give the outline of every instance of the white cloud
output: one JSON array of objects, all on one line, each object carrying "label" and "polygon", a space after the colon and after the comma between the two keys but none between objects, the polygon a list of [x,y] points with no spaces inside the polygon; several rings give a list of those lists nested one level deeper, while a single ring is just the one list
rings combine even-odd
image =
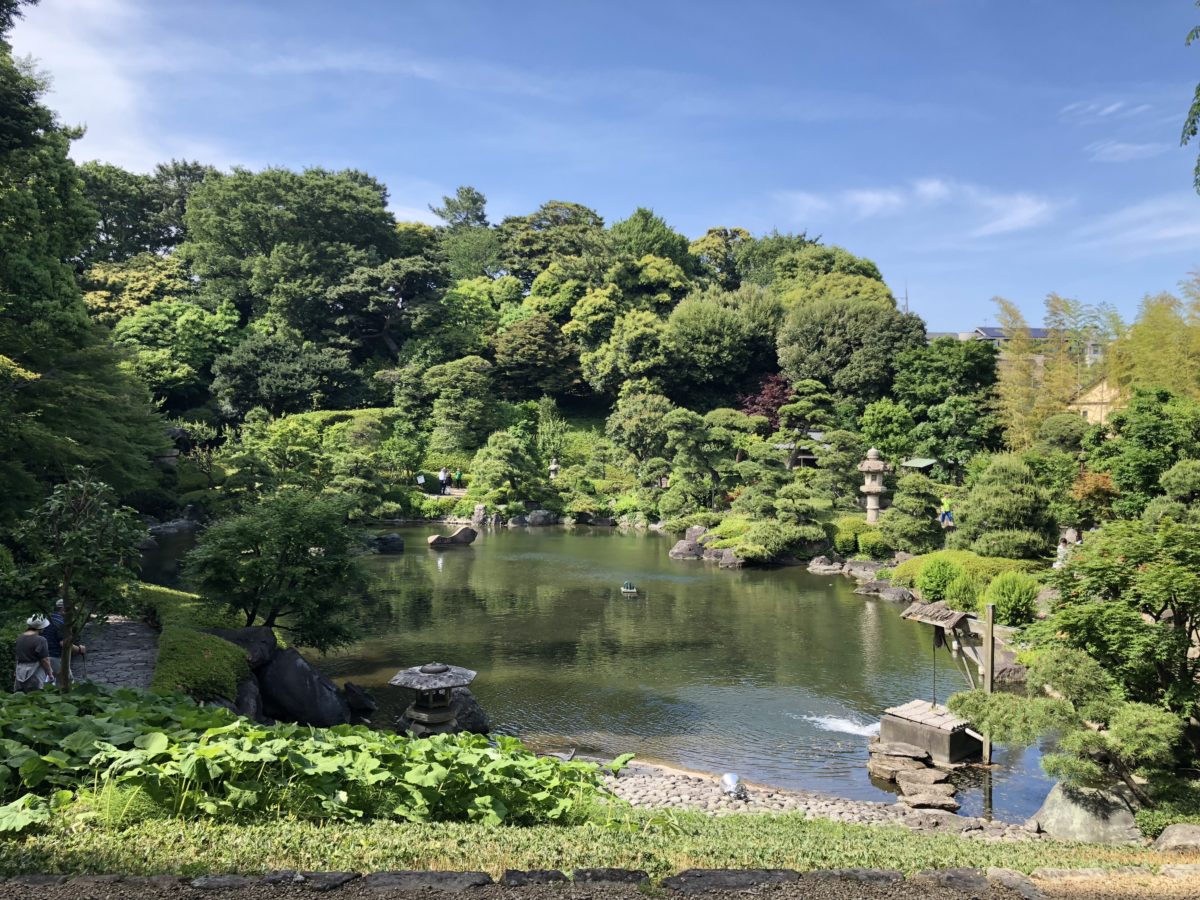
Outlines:
[{"label": "white cloud", "polygon": [[819,224],[824,221],[857,221],[903,215],[952,228],[957,234],[975,238],[991,237],[1038,227],[1052,219],[1058,205],[1051,199],[1025,191],[1005,192],[966,182],[928,176],[899,186],[851,189],[821,194],[803,191],[779,192],[776,197],[795,221],[805,224]]},{"label": "white cloud", "polygon": [[1166,152],[1171,146],[1167,144],[1155,142],[1147,143],[1134,143],[1111,140],[1092,142],[1084,149],[1091,161],[1100,162],[1119,163],[1154,157]]},{"label": "white cloud", "polygon": [[148,11],[131,0],[58,0],[28,7],[11,34],[15,53],[33,57],[36,67],[50,77],[50,89],[45,100],[65,124],[86,126],[86,136],[73,144],[71,154],[77,160],[99,159],[137,171],[148,171],[157,163],[172,158],[200,158],[220,166],[234,162],[216,141],[186,134],[165,132],[154,125],[158,101],[152,88],[156,77],[192,64],[194,49],[147,33]]}]

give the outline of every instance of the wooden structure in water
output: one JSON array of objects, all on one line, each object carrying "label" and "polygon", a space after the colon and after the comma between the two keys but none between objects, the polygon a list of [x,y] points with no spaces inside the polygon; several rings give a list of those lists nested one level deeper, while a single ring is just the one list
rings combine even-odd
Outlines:
[{"label": "wooden structure in water", "polygon": [[[936,660],[934,662],[933,696],[930,701],[917,700],[885,710],[881,722],[880,741],[892,741],[912,744],[928,751],[936,764],[947,765],[982,755],[987,762],[990,758],[990,746],[985,749],[984,738],[968,728],[968,723],[951,713],[948,708],[937,703]],[[969,660],[978,662],[985,671],[990,667],[990,655],[973,646],[969,614],[952,609],[942,602],[926,603],[916,602],[901,612],[901,617],[934,627],[933,652],[944,646],[958,664],[955,649]],[[963,670],[965,680],[972,689],[976,685],[969,666]],[[989,676],[985,681],[985,689],[991,690]]]},{"label": "wooden structure in water", "polygon": [[980,736],[970,730],[967,722],[954,715],[947,707],[922,700],[913,700],[908,703],[885,710],[881,719],[880,741],[911,744],[928,751],[935,765],[948,765],[980,756],[982,746]]}]

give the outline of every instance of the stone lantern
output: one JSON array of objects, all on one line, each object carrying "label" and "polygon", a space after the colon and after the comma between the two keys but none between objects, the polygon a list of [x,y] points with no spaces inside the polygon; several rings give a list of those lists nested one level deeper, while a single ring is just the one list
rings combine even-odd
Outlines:
[{"label": "stone lantern", "polygon": [[891,465],[882,460],[880,453],[876,448],[870,448],[867,453],[866,459],[858,465],[858,470],[864,474],[864,483],[859,490],[866,496],[866,520],[868,524],[876,524],[879,518],[881,495],[885,492],[884,475],[892,471]]},{"label": "stone lantern", "polygon": [[410,724],[408,730],[418,739],[432,734],[453,733],[458,730],[458,723],[451,704],[453,688],[468,686],[476,676],[476,671],[435,662],[399,671],[388,683],[415,690],[417,697],[404,713]]}]

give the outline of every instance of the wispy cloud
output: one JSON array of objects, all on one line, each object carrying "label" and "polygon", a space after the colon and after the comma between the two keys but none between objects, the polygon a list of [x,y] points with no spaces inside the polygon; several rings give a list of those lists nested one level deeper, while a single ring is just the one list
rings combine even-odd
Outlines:
[{"label": "wispy cloud", "polygon": [[1123,257],[1134,258],[1163,254],[1194,251],[1200,240],[1200,200],[1194,194],[1181,192],[1154,197],[1122,208],[1096,218],[1077,228],[1070,235],[1080,248],[1092,250],[1103,250]]},{"label": "wispy cloud", "polygon": [[1134,161],[1158,156],[1170,149],[1170,144],[1159,142],[1137,143],[1112,140],[1104,140],[1091,143],[1084,148],[1089,159],[1095,162],[1118,163]]},{"label": "wispy cloud", "polygon": [[1150,103],[1129,101],[1125,99],[1101,98],[1070,103],[1059,110],[1059,117],[1064,121],[1079,124],[1109,123],[1120,120],[1126,120],[1141,117],[1153,111],[1154,107]]},{"label": "wispy cloud", "polygon": [[953,179],[926,177],[898,186],[845,190],[829,193],[816,193],[805,191],[781,191],[775,197],[798,223],[812,224],[814,220],[861,222],[865,220],[903,215],[935,219],[972,238],[991,237],[1037,227],[1051,220],[1058,206],[1049,198],[1026,191],[1007,192]]}]

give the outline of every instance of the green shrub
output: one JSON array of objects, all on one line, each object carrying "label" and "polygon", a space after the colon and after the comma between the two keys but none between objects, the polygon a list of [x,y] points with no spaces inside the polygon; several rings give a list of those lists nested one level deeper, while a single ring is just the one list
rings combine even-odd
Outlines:
[{"label": "green shrub", "polygon": [[236,696],[236,684],[250,673],[244,650],[219,637],[178,625],[166,625],[160,635],[158,653],[152,685],[155,689],[181,692],[197,700],[232,699]]},{"label": "green shrub", "polygon": [[980,596],[984,589],[984,584],[975,577],[965,571],[947,585],[945,593],[945,602],[953,609],[966,612],[972,612],[976,610]]},{"label": "green shrub", "polygon": [[1150,808],[1141,808],[1135,814],[1136,823],[1146,838],[1156,839],[1167,826],[1174,824],[1187,824],[1200,825],[1200,782],[1181,778],[1164,778],[1150,784],[1149,789],[1156,806]]},{"label": "green shrub", "polygon": [[[0,804],[17,800],[33,814],[20,822],[11,807],[4,810],[5,827],[15,831],[45,820],[51,798],[58,816],[72,817],[75,797],[87,790],[84,813],[105,813],[102,793],[110,784],[154,798],[181,820],[236,820],[245,825],[283,819],[433,821],[473,821],[488,825],[577,821],[599,797],[600,770],[592,763],[536,756],[513,737],[445,734],[424,739],[348,726],[324,729],[284,724],[265,726],[232,716],[224,709],[200,707],[180,697],[125,690],[114,692],[83,683],[69,697],[43,693],[14,696],[0,706],[0,742],[25,760],[0,786]],[[626,755],[610,765],[617,769],[629,760]],[[88,819],[72,819],[78,828]]]},{"label": "green shrub", "polygon": [[852,516],[843,516],[833,522],[835,530],[833,540],[835,550],[844,556],[852,556],[860,550],[858,539],[860,534],[874,529],[866,523],[865,519]]},{"label": "green shrub", "polygon": [[858,550],[872,559],[884,559],[892,555],[893,549],[883,534],[879,530],[872,529],[861,532],[858,536]]},{"label": "green shrub", "polygon": [[690,527],[698,525],[711,529],[718,525],[725,526],[727,522],[731,527],[737,522],[744,522],[746,527],[749,523],[737,517],[730,516],[723,520],[719,513],[708,511],[700,511],[668,519],[664,523],[664,530],[671,533],[683,533]]},{"label": "green shrub", "polygon": [[198,629],[214,627],[225,627],[234,628],[244,626],[245,622],[229,609],[205,603],[198,595],[156,585],[142,583],[137,586],[138,602],[142,616],[154,624],[164,627],[172,625]]},{"label": "green shrub", "polygon": [[894,571],[893,582],[898,585],[911,588],[916,586],[916,579],[925,563],[934,559],[944,559],[952,562],[984,584],[988,583],[997,575],[1006,571],[1021,571],[1030,572],[1045,567],[1043,563],[1033,561],[982,557],[968,550],[943,550],[909,559],[897,565]]},{"label": "green shrub", "polygon": [[937,602],[945,599],[948,585],[964,573],[962,568],[950,560],[939,558],[932,558],[921,569],[916,581],[916,586],[925,602]]},{"label": "green shrub", "polygon": [[981,556],[1032,560],[1047,553],[1047,543],[1044,535],[1030,531],[1012,529],[985,532],[971,544],[971,550]]},{"label": "green shrub", "polygon": [[446,495],[428,495],[420,499],[420,513],[422,517],[429,519],[438,519],[451,515],[456,505],[459,501],[458,497]]},{"label": "green shrub", "polygon": [[1010,571],[996,576],[987,587],[980,601],[981,610],[988,604],[996,604],[996,620],[1003,624],[1014,626],[1026,624],[1033,621],[1036,616],[1036,600],[1040,587],[1038,581],[1025,573]]}]

